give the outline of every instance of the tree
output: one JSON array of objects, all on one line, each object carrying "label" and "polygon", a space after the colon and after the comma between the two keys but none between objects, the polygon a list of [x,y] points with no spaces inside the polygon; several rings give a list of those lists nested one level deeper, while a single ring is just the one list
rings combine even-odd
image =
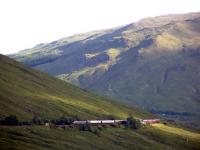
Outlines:
[{"label": "tree", "polygon": [[69,125],[73,123],[74,119],[69,117],[61,117],[61,118],[54,120],[54,123],[57,125]]},{"label": "tree", "polygon": [[92,126],[90,124],[86,123],[87,124],[83,124],[79,125],[79,130],[82,131],[87,131],[92,132]]},{"label": "tree", "polygon": [[6,117],[4,121],[5,125],[18,125],[19,122],[17,117],[13,115],[9,115],[11,116]]},{"label": "tree", "polygon": [[85,124],[81,124],[80,126],[79,124],[79,130],[82,131],[87,131],[87,126]]},{"label": "tree", "polygon": [[129,127],[133,129],[137,129],[141,128],[142,125],[139,119],[137,119],[131,116],[132,117],[127,118],[127,127]]}]

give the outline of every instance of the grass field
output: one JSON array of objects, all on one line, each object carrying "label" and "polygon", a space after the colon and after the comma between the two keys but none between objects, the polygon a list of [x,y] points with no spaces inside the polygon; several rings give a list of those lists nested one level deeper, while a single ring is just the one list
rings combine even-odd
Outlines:
[{"label": "grass field", "polygon": [[175,134],[179,136],[182,136],[184,138],[196,139],[200,139],[200,134],[198,133],[196,133],[189,131],[179,128],[174,127],[172,126],[168,126],[161,124],[154,124],[151,126],[155,127],[155,128],[160,130],[166,132],[173,134]]},{"label": "grass field", "polygon": [[119,128],[109,127],[105,128],[97,133],[93,133],[86,131],[80,131],[77,129],[51,129],[47,127],[42,127],[34,126],[36,127],[24,128],[15,127],[5,128],[1,129],[0,136],[0,144],[1,150],[12,149],[20,150],[29,149],[45,150],[54,149],[58,150],[71,149],[84,149],[88,150],[101,149],[109,149],[126,150],[130,149],[139,150],[187,150],[198,150],[200,147],[200,140],[199,135],[195,139],[188,137],[189,138],[188,142],[180,135],[169,134],[162,131],[156,129],[152,129],[152,127],[147,127],[143,128],[136,132],[130,129]]}]

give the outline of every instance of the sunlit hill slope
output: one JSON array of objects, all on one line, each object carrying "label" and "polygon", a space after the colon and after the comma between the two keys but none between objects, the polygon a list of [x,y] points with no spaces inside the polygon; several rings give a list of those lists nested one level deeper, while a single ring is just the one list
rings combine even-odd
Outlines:
[{"label": "sunlit hill slope", "polygon": [[61,117],[64,115],[71,117],[80,116],[78,117],[88,119],[101,118],[105,118],[113,115],[119,118],[126,118],[130,114],[140,117],[145,117],[145,113],[116,103],[108,100],[104,98],[88,92],[41,72],[27,68],[27,67],[5,56],[0,55],[0,111],[1,118],[10,115],[17,115],[21,119],[31,119],[35,116],[48,119],[56,118]]},{"label": "sunlit hill slope", "polygon": [[[36,116],[42,118],[51,119],[66,116],[78,116],[83,119],[102,118],[106,118],[111,115],[120,118],[125,118],[130,114],[136,117],[143,118],[149,118],[153,116],[133,108],[129,107],[108,100],[71,85],[65,82],[52,77],[44,73],[31,69],[30,69],[23,65],[0,54],[0,118],[10,115],[16,115],[21,120],[29,120]],[[28,149],[47,150],[48,149],[62,150],[67,149],[84,149],[88,150],[101,149],[117,149],[126,150],[130,149],[147,150],[164,150],[162,149],[177,150],[181,149],[184,150],[198,150],[200,147],[200,134],[173,126],[161,125],[149,126],[143,127],[137,130],[129,129],[123,127],[107,127],[99,129],[98,132],[80,131],[76,128],[68,128],[64,129],[58,128],[51,128],[43,126],[0,126],[0,150],[15,149],[17,150]]]}]

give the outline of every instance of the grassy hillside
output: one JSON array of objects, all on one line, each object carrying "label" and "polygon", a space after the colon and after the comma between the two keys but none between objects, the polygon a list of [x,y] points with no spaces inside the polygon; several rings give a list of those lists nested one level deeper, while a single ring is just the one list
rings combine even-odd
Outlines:
[{"label": "grassy hillside", "polygon": [[[118,118],[126,118],[129,114],[141,118],[147,118],[152,117],[151,115],[130,107],[128,107],[87,92],[81,89],[43,73],[29,68],[7,57],[0,55],[0,114],[1,118],[10,115],[16,115],[21,120],[30,120],[35,116],[47,119],[52,119],[64,116],[69,116],[71,117],[78,116],[83,119],[102,118],[106,118],[112,115]],[[75,149],[84,149],[88,150],[101,149],[119,149],[124,150],[132,149],[145,150],[149,149],[156,150],[161,150],[165,149],[174,150],[185,149],[198,150],[200,147],[200,134],[173,126],[159,125],[161,126],[149,126],[143,127],[138,130],[129,129],[122,126],[120,127],[106,127],[100,128],[92,127],[95,132],[81,131],[77,128],[51,128],[43,126],[0,126],[0,149],[3,150],[14,149],[18,150],[25,149],[34,149],[41,150],[50,149],[54,150]]]},{"label": "grassy hillside", "polygon": [[[147,127],[143,128],[138,131],[134,131],[129,129],[117,128],[106,128],[101,131],[97,134],[92,133],[87,131],[82,132],[77,129],[50,129],[46,127],[41,127],[17,128],[17,127],[1,129],[0,136],[0,146],[2,150],[11,149],[21,150],[22,149],[35,149],[39,150],[54,149],[60,150],[69,149],[85,149],[90,150],[98,149],[96,150],[105,149],[113,149],[128,150],[132,149],[137,150],[162,150],[166,149],[173,150],[198,150],[200,147],[200,134],[194,133],[188,131],[182,130],[180,134],[173,133],[169,130],[161,130],[154,126],[152,127]],[[174,127],[170,127],[170,129],[176,130],[178,129]],[[186,132],[188,136],[182,135]]]},{"label": "grassy hillside", "polygon": [[52,77],[42,72],[30,69],[23,65],[7,57],[0,55],[0,114],[1,118],[10,115],[15,115],[21,119],[31,119],[35,116],[43,118],[50,119],[56,118],[64,116],[68,116],[72,117],[77,116],[81,118],[91,119],[98,118],[105,118],[113,115],[119,118],[126,118],[130,114],[139,117],[147,117],[148,115],[138,110],[127,107],[122,105],[115,102],[110,101],[104,98],[88,92],[62,81]]},{"label": "grassy hillside", "polygon": [[[200,12],[180,15],[169,15],[151,18],[147,18],[135,23],[112,29],[81,34],[66,38],[46,44],[41,44],[31,49],[25,50],[11,56],[12,57],[27,64],[32,67],[49,73],[59,78],[103,95],[109,96],[116,100],[123,101],[131,105],[136,106],[155,113],[164,114],[170,118],[176,118],[187,121],[190,124],[194,124],[200,115],[200,79],[200,71],[199,67],[200,63]],[[200,127],[200,122],[195,124]]]}]

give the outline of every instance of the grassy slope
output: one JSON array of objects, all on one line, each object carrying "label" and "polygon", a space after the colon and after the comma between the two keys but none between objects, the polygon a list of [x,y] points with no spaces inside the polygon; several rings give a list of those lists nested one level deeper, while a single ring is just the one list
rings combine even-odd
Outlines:
[{"label": "grassy slope", "polygon": [[172,126],[168,126],[161,124],[153,124],[152,126],[158,129],[163,131],[167,131],[169,133],[173,133],[180,136],[187,138],[196,139],[200,139],[200,134],[189,131],[187,131],[183,129],[176,128]]},{"label": "grassy slope", "polygon": [[140,111],[129,108],[108,100],[104,98],[87,92],[81,89],[66,83],[41,72],[35,70],[29,69],[17,62],[6,57],[1,55],[0,59],[0,113],[1,117],[3,117],[11,114],[16,115],[21,119],[32,119],[34,115],[43,118],[56,118],[60,117],[64,115],[71,116],[78,116],[82,118],[104,118],[110,115],[114,115],[119,118],[126,118],[130,114],[139,117],[147,117],[148,115]]},{"label": "grassy slope", "polygon": [[[84,91],[78,88],[40,72],[28,68],[4,56],[0,55],[0,94],[1,110],[0,108],[1,117],[11,114],[17,115],[21,119],[31,119],[35,115],[45,118],[52,118],[59,117],[63,115],[75,116],[77,115],[83,118],[102,118],[113,114],[120,118],[125,118],[130,113],[138,117],[150,117],[150,115],[107,100],[103,98]],[[198,134],[193,133],[190,135],[197,135],[197,138],[192,138],[188,135],[189,143],[185,143],[185,135],[178,135],[171,133],[153,127],[149,127],[143,128],[136,132],[128,129],[118,128],[107,128],[100,132],[99,135],[89,132],[81,132],[76,129],[51,129],[44,127],[33,126],[28,128],[16,127],[0,127],[0,150],[9,149],[15,149],[19,150],[24,149],[35,149],[39,150],[52,149],[91,149],[150,149],[154,150],[157,149],[198,149],[200,146],[200,139]],[[182,129],[181,132],[192,133]],[[177,127],[172,129],[177,130]]]},{"label": "grassy slope", "polygon": [[[107,128],[102,130],[98,135],[87,131],[83,132],[79,131],[76,129],[51,129],[44,127],[38,127],[26,128],[22,129],[15,127],[11,128],[5,128],[1,130],[0,137],[0,143],[1,149],[35,149],[39,150],[52,149],[58,149],[63,150],[67,148],[70,149],[85,149],[89,150],[100,149],[122,149],[126,150],[130,149],[155,150],[162,150],[166,149],[173,150],[190,150],[188,149],[198,150],[200,147],[200,134],[195,134],[198,136],[195,138],[191,138],[191,136],[186,137],[181,135],[168,132],[168,130],[164,131],[158,129],[153,127],[147,127],[143,128],[136,132],[128,129],[118,128]],[[181,132],[185,132],[190,133],[190,132],[182,130]],[[173,128],[174,131],[178,128]],[[191,135],[195,135],[192,132]]]}]

